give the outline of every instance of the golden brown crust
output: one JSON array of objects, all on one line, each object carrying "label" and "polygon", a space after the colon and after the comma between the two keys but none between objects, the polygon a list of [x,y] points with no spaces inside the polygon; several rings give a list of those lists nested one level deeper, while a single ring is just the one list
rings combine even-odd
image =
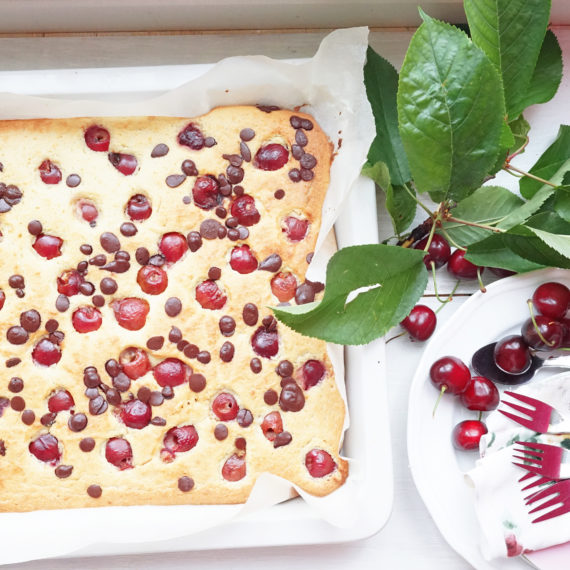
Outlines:
[{"label": "golden brown crust", "polygon": [[[269,285],[274,272],[260,270],[241,275],[229,267],[230,250],[247,243],[259,261],[277,252],[283,261],[280,271],[292,273],[301,284],[320,227],[320,213],[329,178],[331,146],[326,136],[310,116],[283,110],[266,113],[254,107],[218,108],[196,119],[163,117],[48,119],[0,122],[0,184],[18,186],[24,196],[0,217],[2,248],[0,286],[6,297],[0,327],[0,409],[0,512],[107,505],[240,503],[246,500],[260,472],[279,474],[313,495],[325,495],[341,485],[347,477],[348,465],[338,454],[345,412],[323,341],[302,337],[278,323],[279,351],[272,359],[259,357],[263,369],[256,375],[249,366],[255,356],[250,338],[278,302]],[[140,268],[134,257],[137,248],[146,247],[152,255],[158,253],[157,243],[165,232],[197,232],[205,219],[218,220],[224,228],[224,218],[182,200],[191,195],[196,176],[187,176],[178,187],[168,187],[166,177],[180,173],[183,160],[194,160],[200,176],[226,173],[229,155],[240,155],[240,130],[252,127],[256,136],[247,143],[253,157],[261,145],[276,142],[292,150],[298,130],[308,137],[304,152],[316,157],[312,180],[293,182],[287,174],[300,163],[289,154],[289,162],[277,171],[265,171],[243,161],[244,180],[239,184],[254,198],[260,217],[245,239],[204,239],[201,247],[167,268],[168,286],[164,294],[150,295],[142,292],[135,279]],[[167,424],[134,429],[121,422],[119,408],[110,404],[103,414],[91,415],[82,376],[85,366],[95,366],[104,385],[113,386],[104,364],[128,346],[144,347],[153,365],[169,357],[178,358],[208,379],[204,391],[193,392],[187,383],[174,387],[174,397],[152,408],[152,416],[163,418]],[[57,276],[100,253],[112,262],[113,255],[102,251],[100,233],[113,232],[131,258],[128,272],[112,273],[90,264],[85,279],[95,286],[94,294],[69,296],[70,308],[64,312],[56,310]],[[287,411],[263,401],[266,390],[282,391],[276,367],[285,358],[293,364],[295,378],[302,383],[301,366],[312,358],[325,364],[326,376],[315,386],[303,391],[306,402],[301,411]],[[78,307],[90,305],[103,277],[112,277],[118,283],[118,292],[105,296],[100,329],[82,335],[74,331],[71,316]],[[138,169],[127,177],[113,167],[106,152],[95,152],[86,146],[83,133],[91,124],[103,125],[111,134],[109,152],[135,155]],[[110,304],[126,296],[147,299],[151,309],[143,329],[129,332],[118,324]],[[38,340],[48,335],[44,324],[55,318],[64,337],[60,362],[44,368],[34,363],[31,354]],[[70,411],[58,412],[52,425],[44,426],[39,420],[48,412],[47,399],[57,389],[69,390],[75,402],[74,414],[84,413],[89,423],[80,433],[69,430]],[[40,461],[28,451],[29,443],[47,432],[58,438],[62,454],[58,464],[74,466],[67,478],[56,478],[54,465]],[[190,451],[176,453],[174,460],[166,463],[161,456],[164,435],[171,427],[194,425],[200,438]],[[197,284],[207,279],[210,267],[222,269],[218,284],[228,297],[223,309],[203,310],[194,297]],[[240,408],[251,410],[254,422],[242,428],[236,420],[221,422],[212,414],[212,401],[221,390],[234,394]],[[149,197],[153,210],[150,219],[134,223],[138,231],[132,237],[121,236],[120,225],[131,220],[125,215],[125,204],[134,193]],[[62,255],[46,261],[31,248],[35,238],[26,229],[31,220],[40,220],[43,233],[63,238]],[[7,342],[7,329],[18,324],[21,312],[37,308],[43,322],[23,345]],[[128,439],[133,451],[133,468],[120,470],[105,459],[105,443],[116,436]],[[292,434],[292,442],[276,449],[259,427],[267,413],[280,411],[284,429]],[[328,451],[337,465],[330,475],[312,478],[305,467],[305,453],[314,448]],[[223,464],[232,454],[244,455],[235,438],[246,438],[246,476],[238,481],[226,481],[221,474]],[[177,143],[177,135],[191,122],[216,141],[214,146],[193,150]],[[186,340],[211,354],[210,363],[185,356],[168,338],[172,325],[178,327]],[[283,229],[284,218],[291,215],[310,221],[305,239],[291,243]],[[38,166],[47,158],[62,171],[61,183],[49,185],[41,181]],[[76,214],[78,199],[91,199],[99,210],[94,228]],[[122,393],[123,403],[145,386],[156,392],[161,390],[150,371]],[[250,301],[259,307],[259,322],[248,327],[242,319],[242,306]],[[230,314],[237,324],[234,335],[226,337],[220,333],[219,318]],[[169,297],[179,297],[183,308],[177,317],[167,317],[163,306]],[[27,426],[18,405],[2,405],[20,396],[36,418]],[[236,349],[231,362],[221,362],[219,348],[229,340]],[[9,277],[20,274],[25,278],[24,298],[9,284]],[[313,122],[310,130],[292,128],[291,115]],[[216,440],[213,427],[224,422],[230,432],[224,441]],[[178,479],[184,476],[194,479],[194,488],[188,492],[178,490]],[[163,347],[155,351],[146,348],[149,337],[164,336]],[[169,146],[167,155],[153,158],[150,153],[159,142]],[[92,452],[81,451],[79,441],[91,437],[97,442]],[[25,385],[21,392],[9,391],[10,378],[20,377]],[[100,485],[103,495],[95,500],[85,492],[89,485]],[[81,183],[73,188],[65,184],[70,173],[80,175]],[[92,245],[92,255],[80,253],[80,244]],[[22,361],[12,368],[4,366],[11,357]],[[222,200],[228,212],[234,196]],[[277,190],[285,191],[282,200],[274,197]]]}]

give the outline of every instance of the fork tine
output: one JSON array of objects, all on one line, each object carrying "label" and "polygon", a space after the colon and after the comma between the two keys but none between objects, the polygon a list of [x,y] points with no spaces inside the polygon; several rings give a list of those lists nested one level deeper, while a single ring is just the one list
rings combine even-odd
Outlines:
[{"label": "fork tine", "polygon": [[530,420],[528,420],[514,414],[507,412],[503,410],[499,410],[500,414],[501,413],[512,420],[529,429],[534,430],[534,424],[535,423]]},{"label": "fork tine", "polygon": [[518,441],[514,443],[516,443],[537,451],[546,452],[550,450],[553,446],[551,444],[547,444],[535,442],[525,441]]},{"label": "fork tine", "polygon": [[513,452],[516,453],[521,453],[530,458],[528,459],[532,458],[536,459],[540,462],[544,456],[544,453],[535,451],[532,451],[524,449],[514,449]]},{"label": "fork tine", "polygon": [[536,475],[538,475],[541,469],[541,465],[531,465],[524,463],[519,463],[513,462],[514,465],[524,469]]},{"label": "fork tine", "polygon": [[525,395],[515,392],[509,391],[505,391],[504,393],[515,399],[534,407],[537,409],[546,406],[550,408],[551,407],[541,401]]},{"label": "fork tine", "polygon": [[538,477],[535,481],[526,486],[521,489],[521,491],[525,491],[532,488],[542,485],[551,481],[551,480],[545,477],[541,477],[530,471],[518,481],[522,481],[532,477]]},{"label": "fork tine", "polygon": [[[517,459],[523,461],[526,466],[531,467],[537,469],[535,468],[540,468],[542,464],[541,460],[537,458],[532,458],[530,457],[513,455],[513,459]],[[517,463],[514,464],[518,465]]]},{"label": "fork tine", "polygon": [[570,512],[570,503],[568,504],[562,504],[559,508],[549,512],[533,520],[532,523],[536,523],[548,520],[564,514]]},{"label": "fork tine", "polygon": [[532,417],[535,411],[534,409],[530,409],[527,407],[523,406],[513,403],[505,401],[503,401],[503,404],[521,413],[529,416]]}]

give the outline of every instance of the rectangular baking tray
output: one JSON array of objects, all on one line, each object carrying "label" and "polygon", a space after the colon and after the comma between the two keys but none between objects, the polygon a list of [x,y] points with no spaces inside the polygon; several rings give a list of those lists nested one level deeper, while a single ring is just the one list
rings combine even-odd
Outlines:
[{"label": "rectangular baking tray", "polygon": [[[386,366],[384,340],[379,339],[365,346],[345,347],[345,361],[347,396],[351,423],[345,435],[343,454],[350,459],[354,470],[358,472],[358,494],[353,506],[356,522],[348,528],[338,528],[324,521],[299,498],[233,520],[218,527],[168,540],[140,543],[125,543],[115,539],[106,543],[94,543],[64,555],[68,557],[150,553],[269,546],[338,543],[362,539],[377,533],[389,519],[393,502],[393,476],[386,383]],[[129,100],[150,98],[199,76],[212,66],[208,65],[176,65],[172,66],[0,72],[0,84],[10,87],[10,93],[74,99],[100,99]],[[362,178],[357,181],[334,228],[339,247],[361,244],[378,243],[378,232],[375,187],[370,180]],[[56,534],[52,540],[66,540]]]}]

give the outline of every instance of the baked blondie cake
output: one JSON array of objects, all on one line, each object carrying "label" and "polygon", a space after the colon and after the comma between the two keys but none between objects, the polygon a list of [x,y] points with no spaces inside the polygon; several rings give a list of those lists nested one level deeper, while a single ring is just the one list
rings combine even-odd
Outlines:
[{"label": "baked blondie cake", "polygon": [[238,503],[246,500],[257,477],[265,471],[281,476],[314,495],[326,495],[345,482],[349,466],[339,455],[345,411],[324,342],[298,335],[274,319],[270,306],[311,302],[323,287],[304,278],[317,237],[332,157],[331,143],[312,118],[302,113],[263,107],[223,107],[193,119],[164,117],[45,119],[0,121],[0,290],[0,512],[109,505]]}]

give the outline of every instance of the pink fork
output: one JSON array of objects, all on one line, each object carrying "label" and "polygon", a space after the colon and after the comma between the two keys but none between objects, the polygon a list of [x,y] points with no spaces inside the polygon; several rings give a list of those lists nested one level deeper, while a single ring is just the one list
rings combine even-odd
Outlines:
[{"label": "pink fork", "polygon": [[515,449],[514,453],[520,453],[523,455],[513,455],[514,458],[522,461],[525,463],[518,463],[514,462],[514,464],[535,474],[550,479],[563,479],[570,478],[570,452],[560,446],[531,442],[517,441],[516,443],[523,447],[520,449]]},{"label": "pink fork", "polygon": [[525,500],[527,505],[531,505],[539,501],[545,501],[529,511],[529,514],[537,513],[558,505],[558,507],[547,512],[532,521],[532,523],[536,523],[548,520],[570,512],[570,480],[560,480],[545,488],[529,495]]},{"label": "pink fork", "polygon": [[557,410],[551,406],[539,400],[517,393],[505,390],[505,394],[525,404],[524,406],[503,400],[503,404],[519,412],[522,416],[502,409],[499,410],[502,414],[523,426],[534,431],[541,433],[570,433],[570,420],[566,418]]}]

